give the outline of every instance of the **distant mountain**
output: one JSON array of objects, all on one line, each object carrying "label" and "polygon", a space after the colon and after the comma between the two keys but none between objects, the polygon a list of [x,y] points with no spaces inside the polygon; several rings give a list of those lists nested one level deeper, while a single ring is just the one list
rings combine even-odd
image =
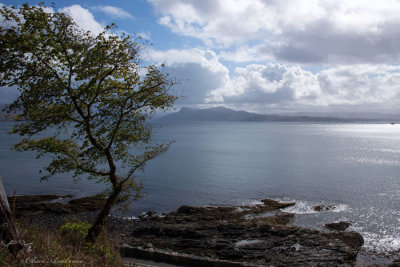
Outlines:
[{"label": "distant mountain", "polygon": [[282,122],[362,122],[385,121],[387,120],[360,118],[346,118],[323,116],[297,116],[277,115],[273,114],[269,115],[260,114],[243,111],[237,111],[223,107],[219,107],[204,109],[196,109],[184,107],[178,112],[161,117],[160,120],[167,121],[241,121],[249,121]]},{"label": "distant mountain", "polygon": [[339,112],[335,111],[337,112],[305,112],[287,113],[283,115],[290,116],[294,115],[297,116],[301,116],[322,117],[327,117],[348,118],[365,118],[377,120],[390,121],[392,120],[399,121],[400,117],[400,114],[393,113],[389,113],[367,112]]},{"label": "distant mountain", "polygon": [[181,121],[245,121],[252,120],[256,121],[261,120],[263,115],[241,111],[236,111],[224,107],[220,107],[205,109],[195,109],[191,108],[183,107],[180,111],[172,114],[166,115],[160,119],[166,120]]}]

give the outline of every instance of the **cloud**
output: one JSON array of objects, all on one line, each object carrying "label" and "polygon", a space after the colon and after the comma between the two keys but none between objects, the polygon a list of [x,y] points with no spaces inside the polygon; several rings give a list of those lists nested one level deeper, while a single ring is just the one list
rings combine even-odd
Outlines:
[{"label": "cloud", "polygon": [[298,66],[289,66],[278,64],[273,64],[261,65],[254,64],[244,67],[240,67],[236,68],[233,76],[230,81],[220,88],[209,93],[205,101],[211,103],[215,102],[252,105],[255,104],[261,104],[266,106],[271,105],[287,105],[292,103],[301,104],[313,104],[321,94],[321,89],[318,84],[317,76],[308,71],[302,69]]},{"label": "cloud", "polygon": [[251,109],[283,108],[288,109],[294,109],[324,107],[363,107],[364,111],[372,106],[400,110],[398,106],[400,102],[400,66],[382,65],[360,65],[331,67],[314,74],[296,65],[286,65],[275,63],[266,65],[254,64],[236,68],[233,77],[223,86],[210,92],[204,100],[208,103],[219,103],[230,104],[234,106],[245,106]]},{"label": "cloud", "polygon": [[62,12],[67,14],[72,17],[72,18],[77,24],[79,26],[84,30],[88,30],[95,34],[98,34],[104,30],[104,27],[97,21],[95,19],[93,15],[89,10],[84,8],[79,5],[71,5],[73,6],[65,7],[63,8],[58,10],[58,12]]},{"label": "cloud", "polygon": [[148,57],[151,61],[163,63],[166,65],[167,71],[171,77],[175,77],[180,83],[176,88],[178,94],[183,96],[179,103],[192,104],[203,104],[207,94],[216,89],[222,87],[225,83],[229,82],[229,71],[218,59],[216,53],[210,50],[192,49],[186,50],[177,50],[159,51],[153,50],[149,51]]},{"label": "cloud", "polygon": [[400,99],[400,66],[382,65],[354,65],[352,66],[342,66],[321,71],[318,75],[319,84],[325,95],[331,98],[331,102],[354,104],[367,103],[386,104],[397,103]]},{"label": "cloud", "polygon": [[220,51],[218,56],[222,60],[236,62],[236,63],[267,62],[273,61],[274,59],[273,57],[266,53],[260,53],[259,50],[261,48],[256,46],[250,47],[247,45],[243,45],[236,47],[233,51],[225,50]]},{"label": "cloud", "polygon": [[107,5],[98,5],[100,6],[95,6],[91,9],[96,10],[97,10],[105,13],[113,18],[124,19],[132,19],[134,18],[130,13],[126,11],[121,8]]},{"label": "cloud", "polygon": [[148,58],[155,62],[162,62],[166,64],[168,72],[183,83],[178,88],[185,97],[179,104],[192,105],[223,105],[261,112],[272,109],[277,111],[288,110],[309,110],[333,109],[342,110],[348,108],[355,107],[353,111],[368,111],[374,106],[375,110],[382,109],[396,111],[400,111],[400,66],[381,64],[375,65],[367,64],[345,65],[332,66],[313,73],[297,64],[282,64],[278,63],[260,64],[250,64],[243,67],[236,67],[232,73],[221,62],[216,53],[211,50],[193,49],[186,50],[150,51]]},{"label": "cloud", "polygon": [[[226,59],[242,62],[244,57],[241,47],[248,47],[253,50],[250,58],[257,57],[271,58],[281,61],[304,64],[325,64],[396,63],[400,58],[400,1],[392,0],[385,1],[361,0],[289,0],[285,1],[273,0],[210,0],[206,1],[162,0],[148,0],[154,7],[160,16],[159,23],[167,27],[176,33],[201,39],[209,47],[222,47],[229,51],[224,54]],[[241,56],[232,55],[232,49],[242,52]]]}]

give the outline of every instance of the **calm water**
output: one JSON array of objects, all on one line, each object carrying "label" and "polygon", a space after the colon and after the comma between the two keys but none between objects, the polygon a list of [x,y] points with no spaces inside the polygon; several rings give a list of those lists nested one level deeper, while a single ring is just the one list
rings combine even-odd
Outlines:
[{"label": "calm water", "polygon": [[[296,224],[321,228],[325,223],[341,220],[353,222],[352,229],[360,232],[364,237],[367,249],[383,252],[393,252],[400,249],[400,125],[376,124],[331,124],[218,122],[214,123],[170,124],[154,124],[154,141],[177,140],[170,150],[159,158],[149,163],[146,172],[142,175],[147,196],[138,201],[131,202],[131,210],[124,215],[133,216],[148,210],[164,212],[173,210],[184,204],[195,205],[235,205],[247,203],[263,198],[271,198],[287,200],[294,200],[298,203],[287,211],[298,213]],[[45,163],[44,159],[36,160],[33,153],[22,153],[10,151],[11,144],[18,141],[18,137],[5,134],[13,124],[9,123],[0,123],[0,165],[2,169],[0,174],[9,193],[15,190],[20,194],[54,193],[61,194],[89,195],[102,190],[104,186],[83,180],[78,184],[73,184],[69,175],[60,175],[40,184],[38,170]],[[336,205],[336,210],[318,213],[312,211],[312,207],[319,204]]]}]

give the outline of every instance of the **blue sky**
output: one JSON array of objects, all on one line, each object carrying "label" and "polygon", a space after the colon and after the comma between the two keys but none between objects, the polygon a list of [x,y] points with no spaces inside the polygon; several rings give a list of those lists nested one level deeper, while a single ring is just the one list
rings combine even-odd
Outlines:
[{"label": "blue sky", "polygon": [[[367,112],[400,113],[400,0],[389,0],[380,2],[369,0],[289,0],[285,1],[273,0],[179,0],[87,1],[62,0],[57,2],[54,10],[69,13],[82,28],[95,32],[114,21],[122,31],[138,33],[154,44],[143,55],[152,63],[165,63],[169,72],[182,82],[175,90],[184,97],[178,101],[178,106],[208,107],[221,105],[232,108],[263,113],[302,112]],[[2,89],[0,102],[6,102],[14,93],[15,89]],[[0,1],[5,5],[19,6],[23,1]],[[39,1],[27,1],[34,6]]]}]

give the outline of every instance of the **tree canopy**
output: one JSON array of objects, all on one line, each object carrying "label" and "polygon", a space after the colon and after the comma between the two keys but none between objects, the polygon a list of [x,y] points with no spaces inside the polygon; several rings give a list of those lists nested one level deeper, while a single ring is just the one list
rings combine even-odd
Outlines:
[{"label": "tree canopy", "polygon": [[[138,170],[143,170],[146,162],[156,157],[167,150],[170,144],[152,144],[151,139],[151,128],[146,121],[158,109],[166,110],[172,106],[176,98],[169,92],[174,83],[165,72],[163,66],[145,65],[140,55],[146,44],[137,37],[124,34],[120,35],[115,34],[116,25],[107,26],[104,31],[96,35],[89,31],[84,31],[67,14],[50,11],[43,5],[35,7],[26,4],[17,9],[3,6],[1,10],[0,45],[0,86],[18,86],[20,94],[16,101],[9,106],[9,111],[19,111],[21,121],[13,127],[13,132],[24,137],[21,142],[15,145],[16,149],[21,151],[30,150],[37,151],[39,156],[46,154],[54,155],[46,169],[45,179],[57,173],[71,172],[74,178],[79,179],[84,175],[109,185],[110,191],[106,204],[86,238],[90,241],[94,241],[105,222],[110,210],[122,193],[139,192],[140,186],[135,175]],[[43,138],[43,132],[52,134]]]}]

